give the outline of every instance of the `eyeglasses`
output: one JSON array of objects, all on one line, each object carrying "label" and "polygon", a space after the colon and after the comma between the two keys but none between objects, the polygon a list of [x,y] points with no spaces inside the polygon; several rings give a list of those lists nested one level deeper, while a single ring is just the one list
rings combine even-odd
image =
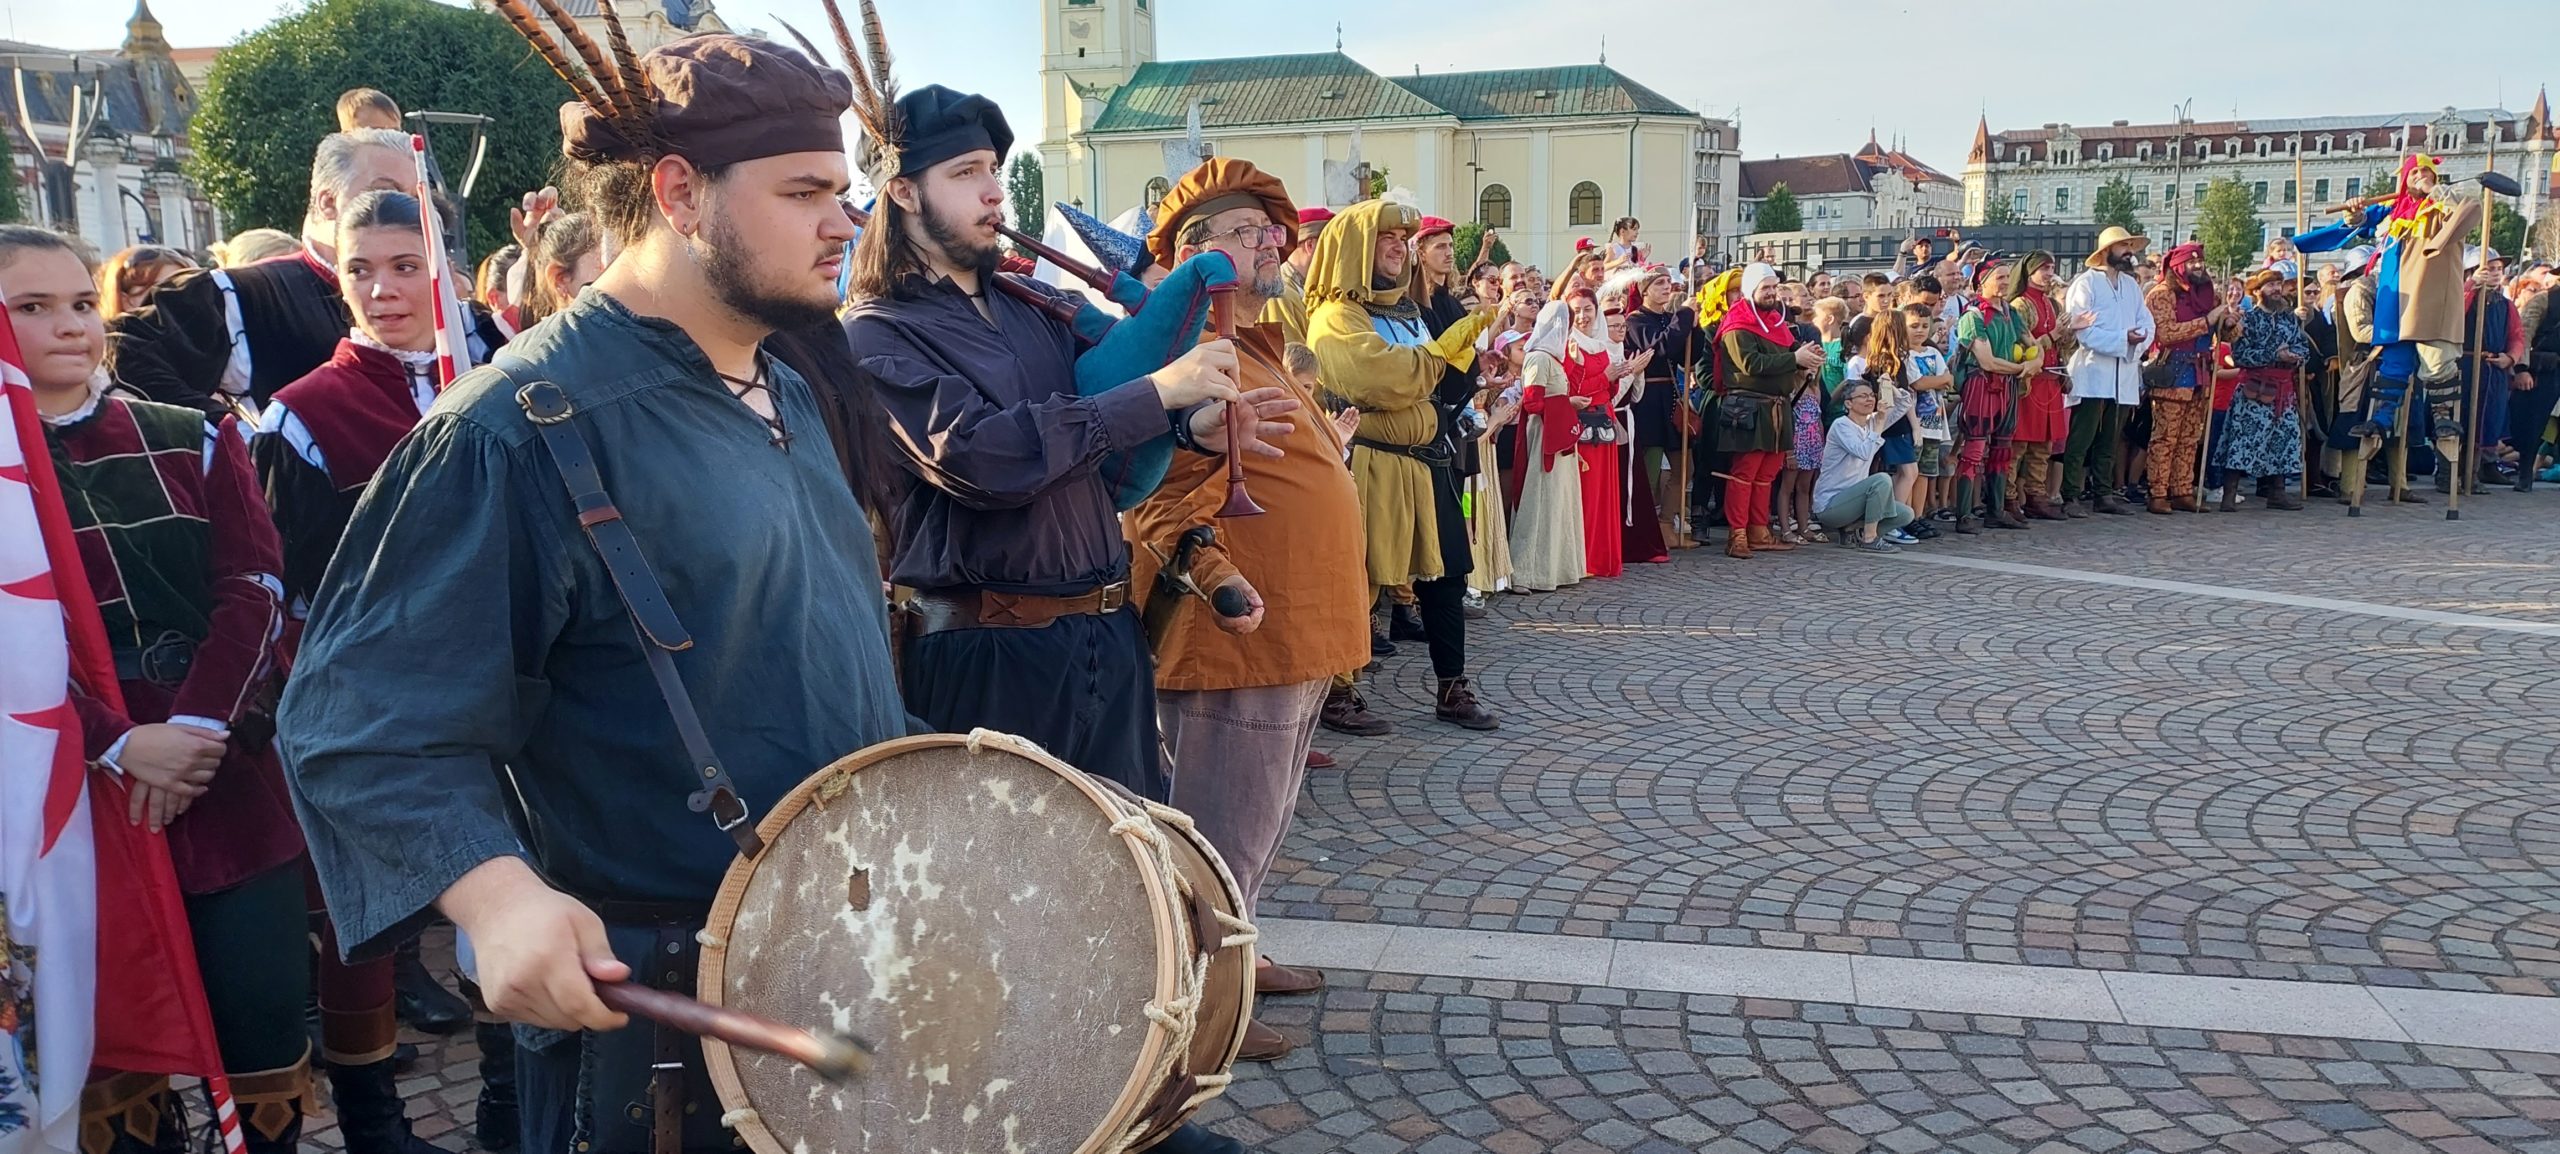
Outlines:
[{"label": "eyeglasses", "polygon": [[1289,235],[1288,230],[1276,225],[1246,225],[1224,231],[1210,234],[1209,239],[1213,241],[1225,240],[1249,249],[1277,248],[1284,244]]}]

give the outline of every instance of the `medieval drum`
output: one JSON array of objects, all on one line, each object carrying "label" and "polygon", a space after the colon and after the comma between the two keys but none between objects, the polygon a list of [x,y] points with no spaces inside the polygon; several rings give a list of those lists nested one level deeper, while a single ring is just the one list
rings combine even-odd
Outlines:
[{"label": "medieval drum", "polygon": [[935,1150],[951,1154],[1109,1154],[1144,1149],[1224,1088],[1250,1012],[1255,940],[1233,878],[1180,812],[1145,802],[1059,762],[1026,740],[985,731],[890,740],[841,759],[796,787],[760,824],[766,851],[731,865],[704,930],[698,994],[704,1001],[859,1037],[878,1050],[870,1073],[834,1086],[788,1060],[705,1041],[706,1066],[730,1124],[758,1154],[867,1154]]}]

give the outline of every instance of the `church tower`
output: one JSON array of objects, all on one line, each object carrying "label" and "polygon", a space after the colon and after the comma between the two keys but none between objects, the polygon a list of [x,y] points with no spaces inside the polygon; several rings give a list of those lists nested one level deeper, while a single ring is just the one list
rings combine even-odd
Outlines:
[{"label": "church tower", "polygon": [[1081,150],[1069,139],[1090,127],[1106,106],[1112,93],[1142,65],[1157,59],[1153,9],[1160,0],[1038,0],[1043,18],[1041,157],[1049,200],[1074,201],[1083,185]]}]

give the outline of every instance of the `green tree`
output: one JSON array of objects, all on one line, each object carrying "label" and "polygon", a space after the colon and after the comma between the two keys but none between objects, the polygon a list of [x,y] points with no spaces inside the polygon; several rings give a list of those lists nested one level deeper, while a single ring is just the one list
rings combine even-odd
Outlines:
[{"label": "green tree", "polygon": [[1037,238],[1044,231],[1046,204],[1043,167],[1037,156],[1027,152],[1017,155],[1008,167],[1006,179],[1006,194],[1016,230]]},{"label": "green tree", "polygon": [[2490,246],[2510,262],[2511,267],[2519,258],[2526,244],[2527,223],[2522,215],[2503,202],[2492,198],[2491,203]]},{"label": "green tree", "polygon": [[2264,225],[2258,216],[2254,195],[2250,187],[2235,178],[2224,178],[2211,182],[2199,204],[2196,217],[2196,232],[2204,248],[2208,267],[2224,270],[2236,269],[2255,253],[2264,240]]},{"label": "green tree", "polygon": [[1986,198],[1982,224],[1986,226],[2007,226],[2023,224],[2024,220],[2010,199],[1997,194],[1996,190]]},{"label": "green tree", "polygon": [[[1473,267],[1482,244],[1484,226],[1480,221],[1457,225],[1452,235],[1456,265],[1461,270]],[[1497,229],[1491,255],[1486,259],[1493,264],[1508,263],[1512,258]]]},{"label": "green tree", "polygon": [[1794,232],[1803,230],[1801,210],[1796,197],[1788,185],[1782,182],[1773,187],[1760,205],[1755,216],[1754,233]]},{"label": "green tree", "polygon": [[[466,218],[471,252],[487,252],[508,241],[508,210],[520,193],[548,183],[557,167],[560,143],[557,111],[570,92],[496,13],[424,0],[313,0],[245,37],[218,56],[190,125],[189,174],[220,208],[231,228],[274,227],[297,233],[306,207],[309,163],[318,140],[335,129],[334,101],[346,89],[367,85],[385,91],[407,111],[471,112],[491,117],[486,158]],[[448,180],[458,182],[468,164],[461,133],[448,131],[432,138]]]},{"label": "green tree", "polygon": [[0,130],[0,223],[19,223],[25,219],[22,198],[22,187],[14,165],[12,133]]},{"label": "green tree", "polygon": [[2136,214],[2134,190],[2130,182],[2121,176],[2109,181],[2097,190],[2092,204],[2094,221],[2100,228],[2121,227],[2136,235],[2144,235],[2144,227]]}]

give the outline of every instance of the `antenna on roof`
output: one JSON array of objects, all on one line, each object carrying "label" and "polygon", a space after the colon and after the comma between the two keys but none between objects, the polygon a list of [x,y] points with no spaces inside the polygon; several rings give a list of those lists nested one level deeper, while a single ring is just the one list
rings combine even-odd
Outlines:
[{"label": "antenna on roof", "polygon": [[1343,49],[1343,27],[1341,23],[1337,21],[1336,32],[1336,51],[1340,53]]},{"label": "antenna on roof", "polygon": [[1600,47],[1598,64],[1606,66],[1606,40],[1605,34],[1600,37]]}]

